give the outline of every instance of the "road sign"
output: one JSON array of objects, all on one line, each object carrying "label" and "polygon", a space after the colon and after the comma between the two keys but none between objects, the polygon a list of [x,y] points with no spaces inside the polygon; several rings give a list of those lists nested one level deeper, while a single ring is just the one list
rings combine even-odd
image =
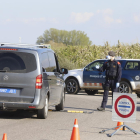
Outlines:
[{"label": "road sign", "polygon": [[135,122],[136,120],[136,101],[137,97],[136,94],[124,93],[118,93],[114,92],[113,95],[113,100],[112,115],[112,120],[115,121],[130,122]]}]

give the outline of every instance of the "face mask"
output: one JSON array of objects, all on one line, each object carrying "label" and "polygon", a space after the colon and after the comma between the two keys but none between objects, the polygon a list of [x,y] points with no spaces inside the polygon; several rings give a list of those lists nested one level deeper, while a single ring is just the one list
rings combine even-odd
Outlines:
[{"label": "face mask", "polygon": [[110,60],[113,61],[114,60],[114,56],[110,56]]}]

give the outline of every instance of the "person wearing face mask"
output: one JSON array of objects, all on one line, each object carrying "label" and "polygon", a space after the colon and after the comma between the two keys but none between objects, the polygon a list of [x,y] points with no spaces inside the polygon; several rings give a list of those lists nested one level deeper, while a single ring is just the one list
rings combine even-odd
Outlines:
[{"label": "person wearing face mask", "polygon": [[109,51],[108,54],[110,56],[107,56],[107,59],[109,59],[108,61],[104,63],[104,64],[100,69],[99,67],[99,71],[104,72],[102,71],[106,71],[106,78],[104,86],[104,90],[103,99],[100,107],[97,108],[97,110],[101,111],[105,111],[105,108],[107,103],[109,91],[110,87],[112,91],[112,100],[113,98],[113,92],[118,92],[118,89],[121,78],[122,72],[122,70],[120,62],[116,61],[115,58],[115,53],[113,51]]}]

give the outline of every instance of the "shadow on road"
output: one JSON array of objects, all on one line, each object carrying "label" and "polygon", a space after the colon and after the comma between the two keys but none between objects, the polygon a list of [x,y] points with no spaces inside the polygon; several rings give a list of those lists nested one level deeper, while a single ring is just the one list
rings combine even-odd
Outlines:
[{"label": "shadow on road", "polygon": [[23,110],[20,110],[16,111],[0,111],[0,119],[22,119],[29,118],[36,119],[37,117],[35,112],[31,112]]},{"label": "shadow on road", "polygon": [[[99,132],[87,131],[80,131],[81,134],[83,132],[88,133],[97,133]],[[73,131],[70,129],[57,129],[60,130],[65,131],[63,130],[68,131]]]},{"label": "shadow on road", "polygon": [[[97,112],[95,111],[102,113],[104,112],[100,111],[99,111],[95,108],[92,109],[82,108],[69,107],[65,107],[66,110],[70,110],[68,109],[73,110],[74,109],[76,111],[75,109],[77,109],[81,111],[88,111],[86,112],[90,114],[95,112]],[[104,110],[109,112],[111,111],[109,110]],[[110,108],[109,106],[108,108]],[[112,108],[112,107],[111,106],[111,108]]]},{"label": "shadow on road", "polygon": [[[111,137],[114,137],[115,135],[122,136],[123,135],[127,136],[127,137],[134,137],[135,135],[133,134],[134,133],[128,130],[122,131],[122,130],[119,130],[118,132],[114,134],[114,136]],[[104,134],[106,135],[109,136],[109,134],[112,134],[115,131],[115,129],[112,129],[112,130],[106,131],[107,132],[101,133],[101,134]],[[99,132],[103,130],[106,130],[111,128],[91,127],[91,128],[100,129],[100,131]],[[136,138],[138,138],[137,136]],[[126,132],[125,131],[126,131]],[[123,132],[123,133],[122,133]]]},{"label": "shadow on road", "polygon": [[[65,93],[68,95],[76,95],[74,96],[78,95],[76,96],[80,95],[91,96],[103,96],[103,94],[97,93],[99,94],[89,95],[88,94],[84,92],[80,92],[80,93],[75,94],[71,94]],[[108,97],[112,97],[113,96],[109,94]]]},{"label": "shadow on road", "polygon": [[106,108],[112,109],[112,105],[106,105]]}]

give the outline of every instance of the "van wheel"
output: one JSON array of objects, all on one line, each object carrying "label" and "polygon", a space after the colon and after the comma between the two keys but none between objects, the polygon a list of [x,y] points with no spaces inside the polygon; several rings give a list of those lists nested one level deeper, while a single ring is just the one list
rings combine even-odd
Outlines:
[{"label": "van wheel", "polygon": [[44,119],[46,119],[48,114],[48,95],[46,98],[45,104],[43,108],[38,110],[37,114],[37,118]]},{"label": "van wheel", "polygon": [[98,93],[98,90],[85,90],[85,92],[89,95],[93,95]]},{"label": "van wheel", "polygon": [[128,83],[124,81],[122,81],[121,83],[120,81],[119,92],[122,93],[132,93],[132,90],[129,84],[130,83]]},{"label": "van wheel", "polygon": [[65,92],[63,92],[63,95],[62,95],[60,104],[59,104],[55,106],[56,111],[59,111],[64,109],[65,96]]},{"label": "van wheel", "polygon": [[66,92],[69,94],[77,94],[79,91],[79,85],[77,81],[78,80],[72,79],[70,79],[66,81]]}]

